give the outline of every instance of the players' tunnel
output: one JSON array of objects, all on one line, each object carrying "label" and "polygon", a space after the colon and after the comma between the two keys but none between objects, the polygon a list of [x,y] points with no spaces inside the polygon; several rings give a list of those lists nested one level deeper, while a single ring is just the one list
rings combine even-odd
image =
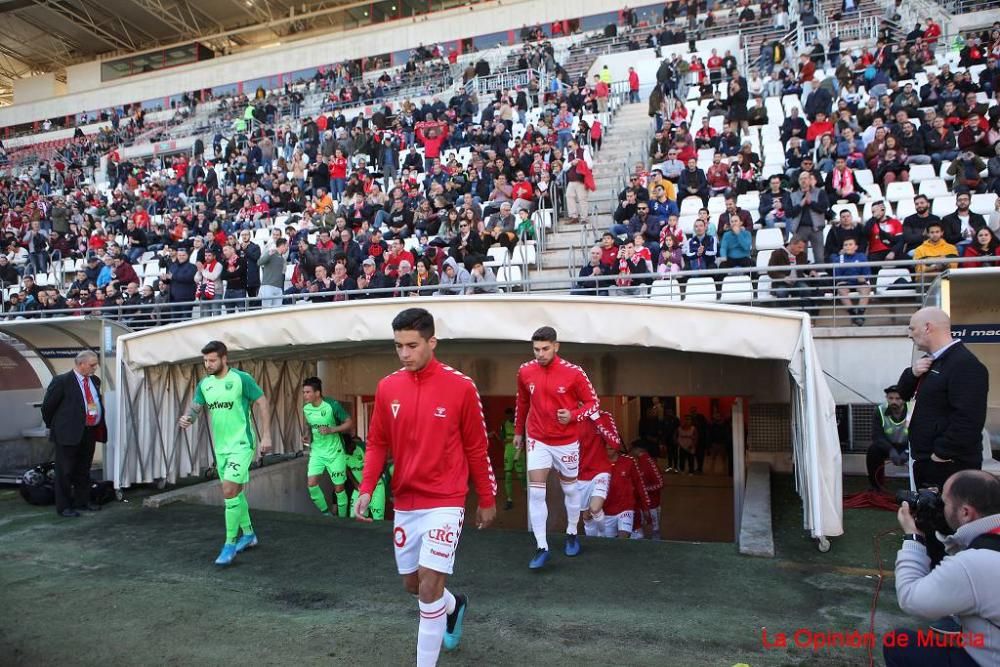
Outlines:
[{"label": "players' tunnel", "polygon": [[[404,307],[425,306],[436,318],[439,358],[474,379],[485,401],[490,429],[495,431],[499,414],[514,395],[518,365],[531,358],[530,335],[540,325],[554,325],[563,344],[560,354],[586,370],[608,409],[617,413],[625,440],[636,437],[643,397],[676,397],[674,406],[682,409],[693,400],[723,401],[734,424],[733,522],[738,525],[744,470],[742,417],[757,403],[790,405],[791,420],[781,425],[793,443],[799,492],[804,502],[804,526],[816,536],[841,534],[840,450],[833,418],[834,405],[814,352],[807,318],[797,314],[767,310],[638,301],[526,295],[518,296],[437,298],[337,303],[259,311],[185,323],[119,338],[119,383],[123,399],[118,418],[120,436],[113,445],[117,488],[161,478],[173,482],[212,463],[206,428],[183,434],[175,424],[201,374],[199,348],[215,338],[228,344],[232,363],[255,374],[274,408],[271,430],[277,452],[300,451],[301,380],[315,373],[324,381],[324,392],[349,406],[363,438],[368,416],[368,401],[380,379],[400,367],[391,342],[391,318]],[[504,499],[501,444],[494,439],[492,458],[499,473],[501,506]]]}]

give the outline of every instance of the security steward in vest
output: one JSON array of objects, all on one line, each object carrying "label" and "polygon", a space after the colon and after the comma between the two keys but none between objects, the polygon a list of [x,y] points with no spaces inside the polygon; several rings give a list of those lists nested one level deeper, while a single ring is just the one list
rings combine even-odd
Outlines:
[{"label": "security steward in vest", "polygon": [[879,405],[873,417],[871,443],[866,456],[867,471],[870,489],[882,491],[884,478],[883,469],[886,460],[890,459],[894,465],[905,465],[908,461],[908,408],[897,387],[893,385],[885,388],[886,403]]}]

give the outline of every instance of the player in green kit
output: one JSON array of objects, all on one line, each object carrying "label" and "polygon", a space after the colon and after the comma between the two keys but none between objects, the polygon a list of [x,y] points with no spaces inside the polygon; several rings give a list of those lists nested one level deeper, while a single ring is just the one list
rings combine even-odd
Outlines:
[{"label": "player in green kit", "polygon": [[[353,487],[351,498],[351,518],[355,518],[354,507],[359,495],[358,488],[362,485],[365,451],[364,443],[358,441],[350,440],[344,444],[347,452],[347,466],[350,473]],[[368,516],[375,521],[385,520],[386,488],[392,474],[392,466],[391,462],[374,489],[368,508]]]},{"label": "player in green kit", "polygon": [[[192,403],[186,414],[178,420],[182,429],[188,429],[202,412],[207,408],[219,476],[225,501],[226,541],[215,563],[224,566],[231,564],[237,553],[259,544],[250,520],[248,505],[242,488],[249,480],[249,470],[255,456],[271,451],[270,420],[269,405],[260,388],[250,374],[228,367],[227,347],[220,341],[211,341],[202,349],[203,363],[208,375],[198,383]],[[256,407],[258,423],[262,424],[258,451],[251,413],[251,407]]]},{"label": "player in green kit", "polygon": [[507,408],[505,412],[506,418],[500,428],[500,435],[504,443],[504,484],[506,495],[505,510],[513,509],[513,482],[515,471],[523,489],[526,481],[526,456],[524,448],[519,450],[513,445],[514,434],[515,414],[513,408]]},{"label": "player in green kit", "polygon": [[338,401],[322,396],[322,382],[317,377],[309,377],[303,383],[304,414],[307,428],[303,441],[310,449],[307,473],[308,492],[313,502],[324,515],[331,516],[323,489],[319,485],[323,472],[328,473],[334,486],[338,517],[347,517],[348,497],[345,489],[347,462],[342,433],[349,432],[353,425],[351,418]]}]

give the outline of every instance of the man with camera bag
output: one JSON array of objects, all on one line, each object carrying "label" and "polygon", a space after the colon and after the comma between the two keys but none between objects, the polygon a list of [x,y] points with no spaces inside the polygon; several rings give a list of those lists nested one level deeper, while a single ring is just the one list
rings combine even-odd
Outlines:
[{"label": "man with camera bag", "polygon": [[[908,501],[901,505],[897,517],[905,536],[895,564],[896,591],[900,608],[906,613],[926,618],[957,615],[961,626],[961,634],[945,638],[922,631],[900,629],[892,633],[896,641],[884,643],[883,654],[887,667],[946,665],[953,667],[1000,665],[1000,577],[995,576],[1000,566],[1000,480],[989,473],[977,470],[964,470],[954,474],[945,483],[940,498],[924,498],[930,492],[924,492],[913,509]],[[924,533],[918,526],[919,517],[955,533],[946,537],[944,547],[949,555],[933,571]]]}]

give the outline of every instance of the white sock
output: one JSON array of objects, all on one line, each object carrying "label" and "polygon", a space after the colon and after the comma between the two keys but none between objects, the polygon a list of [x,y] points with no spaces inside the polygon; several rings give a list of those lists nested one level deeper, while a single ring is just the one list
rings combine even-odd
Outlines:
[{"label": "white sock", "polygon": [[447,625],[447,611],[444,597],[432,603],[419,602],[420,616],[418,629],[416,667],[435,667],[440,651],[443,638]]},{"label": "white sock", "polygon": [[580,516],[579,497],[579,489],[575,480],[569,483],[561,482],[567,514],[567,524],[566,533],[569,535],[576,535]]},{"label": "white sock", "polygon": [[531,526],[539,549],[548,549],[546,534],[547,515],[546,492],[546,488],[544,483],[539,483],[529,482],[529,510]]},{"label": "white sock", "polygon": [[450,615],[455,611],[456,605],[456,599],[454,595],[445,587],[443,594],[443,598],[445,602],[446,608],[446,613]]},{"label": "white sock", "polygon": [[585,535],[592,537],[600,536],[600,530],[599,525],[596,520],[590,519],[585,519],[584,522],[584,529]]}]

